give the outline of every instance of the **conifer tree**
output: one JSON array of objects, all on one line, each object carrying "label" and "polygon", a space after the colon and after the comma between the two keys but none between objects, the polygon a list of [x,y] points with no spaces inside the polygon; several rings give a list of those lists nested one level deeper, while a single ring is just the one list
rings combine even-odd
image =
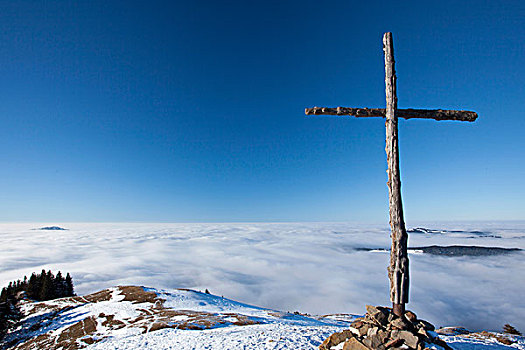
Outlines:
[{"label": "conifer tree", "polygon": [[523,335],[519,331],[509,324],[505,324],[503,328],[503,332],[507,334],[519,335],[519,336]]},{"label": "conifer tree", "polygon": [[66,289],[65,280],[62,275],[60,270],[58,272],[54,281],[54,288],[56,297],[60,298],[63,297],[67,296]]},{"label": "conifer tree", "polygon": [[71,277],[69,273],[68,272],[65,279],[66,285],[66,295],[64,296],[73,296],[75,295],[74,291],[73,282]]},{"label": "conifer tree", "polygon": [[43,277],[42,289],[40,291],[39,300],[43,301],[48,300],[54,299],[55,295],[54,294],[54,287],[50,275],[46,274]]},{"label": "conifer tree", "polygon": [[36,299],[39,293],[39,291],[37,285],[37,277],[35,273],[31,273],[33,274],[30,276],[26,291],[27,291],[27,296],[31,299]]}]

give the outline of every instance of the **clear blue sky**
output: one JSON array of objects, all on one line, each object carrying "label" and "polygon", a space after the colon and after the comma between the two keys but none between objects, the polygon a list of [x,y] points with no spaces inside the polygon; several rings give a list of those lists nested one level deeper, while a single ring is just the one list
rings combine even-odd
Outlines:
[{"label": "clear blue sky", "polygon": [[481,117],[474,123],[400,120],[401,175],[406,220],[525,219],[525,106],[525,2],[519,1],[262,1],[1,1],[0,6],[0,221],[388,221],[384,120],[377,118],[305,118],[304,107],[322,106],[385,107],[382,36],[387,30],[394,33],[399,108],[434,108],[475,110]]}]

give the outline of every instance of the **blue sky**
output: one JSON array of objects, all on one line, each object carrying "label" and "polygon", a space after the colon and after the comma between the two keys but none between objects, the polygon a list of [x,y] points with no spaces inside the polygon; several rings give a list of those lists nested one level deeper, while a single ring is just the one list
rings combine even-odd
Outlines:
[{"label": "blue sky", "polygon": [[382,34],[393,31],[398,79],[399,108],[435,108],[475,110],[481,117],[474,123],[400,120],[401,177],[406,220],[476,220],[525,219],[525,159],[523,149],[524,112],[525,4],[520,1],[407,1],[395,2],[359,1],[176,1],[166,2],[100,1],[78,2],[50,1],[1,1],[0,6],[0,162],[0,221],[389,221],[383,119],[305,118],[304,107],[324,106],[385,107]]}]

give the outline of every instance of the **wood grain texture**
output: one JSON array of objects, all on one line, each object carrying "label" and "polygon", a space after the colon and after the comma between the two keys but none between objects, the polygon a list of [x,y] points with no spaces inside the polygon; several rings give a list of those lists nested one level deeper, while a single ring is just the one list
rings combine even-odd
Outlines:
[{"label": "wood grain texture", "polygon": [[407,234],[404,221],[401,193],[401,187],[399,165],[398,132],[396,111],[397,107],[396,82],[395,66],[392,33],[385,33],[383,40],[383,45],[385,62],[386,120],[386,150],[388,167],[387,172],[388,176],[389,202],[389,208],[392,244],[390,259],[390,264],[388,271],[390,282],[390,298],[395,307],[395,311],[405,309],[403,304],[408,303],[409,289],[409,264],[407,246]]},{"label": "wood grain texture", "polygon": [[[438,109],[434,110],[426,109],[397,109],[397,118],[411,119],[415,118],[420,119],[432,119],[440,121],[465,121],[472,122],[476,120],[478,116],[476,112],[471,111],[445,110]],[[386,109],[382,108],[362,108],[340,107],[331,108],[329,107],[314,107],[305,109],[305,114],[317,116],[322,115],[352,116],[357,117],[386,117]]]}]

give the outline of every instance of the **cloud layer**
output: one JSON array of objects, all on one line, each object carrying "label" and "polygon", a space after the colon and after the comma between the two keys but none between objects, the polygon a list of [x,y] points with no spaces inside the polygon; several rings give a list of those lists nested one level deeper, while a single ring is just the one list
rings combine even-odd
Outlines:
[{"label": "cloud layer", "polygon": [[[163,288],[179,288],[208,289],[213,293],[248,303],[277,309],[322,314],[343,312],[363,314],[365,304],[389,305],[386,269],[389,261],[389,253],[357,251],[353,248],[372,247],[388,248],[390,244],[388,227],[376,225],[311,223],[255,224],[64,224],[68,231],[40,231],[31,229],[47,224],[0,224],[0,282],[2,286],[32,272],[48,269],[72,272],[78,294],[82,294],[120,284],[134,284]],[[525,252],[518,252],[509,255],[481,257],[448,257],[417,254],[410,254],[411,286],[411,299],[408,307],[437,326],[461,325],[473,330],[482,329],[500,330],[504,323],[510,323],[525,331],[525,301],[522,294],[525,289]],[[411,233],[409,245],[416,246],[453,244],[525,248],[525,222],[464,224],[456,223],[426,223],[425,227],[436,229],[479,231],[491,233],[473,238],[471,234],[458,232],[439,234]]]}]

